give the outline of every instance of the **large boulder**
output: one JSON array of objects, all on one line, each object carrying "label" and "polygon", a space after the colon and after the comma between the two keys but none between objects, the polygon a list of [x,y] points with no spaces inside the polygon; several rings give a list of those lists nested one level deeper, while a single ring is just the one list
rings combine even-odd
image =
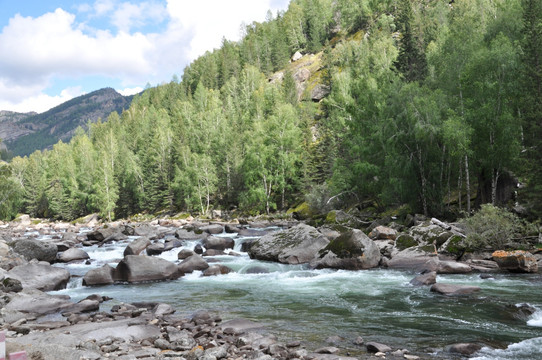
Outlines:
[{"label": "large boulder", "polygon": [[28,263],[30,264],[16,266],[8,272],[8,276],[21,281],[24,289],[37,289],[43,291],[50,291],[64,289],[66,286],[70,278],[70,274],[68,270],[41,263]]},{"label": "large boulder", "polygon": [[219,250],[232,249],[233,249],[235,243],[233,239],[226,237],[220,237],[210,236],[202,241],[202,245],[207,249]]},{"label": "large boulder", "polygon": [[207,225],[199,227],[199,230],[206,233],[216,235],[216,234],[220,234],[224,232],[224,228],[222,225],[218,224],[211,224]]},{"label": "large boulder", "polygon": [[28,260],[36,259],[39,261],[55,262],[57,256],[58,250],[57,246],[55,244],[34,239],[23,239],[15,242],[13,246],[13,250],[18,253],[24,256]]},{"label": "large boulder", "polygon": [[506,251],[498,250],[500,251],[495,251],[492,255],[493,260],[498,264],[499,268],[512,272],[521,273],[536,273],[538,270],[538,266],[536,258],[530,253],[526,251],[519,250],[513,251]]},{"label": "large boulder", "polygon": [[305,224],[300,224],[287,230],[266,235],[254,242],[248,251],[249,256],[254,259],[272,261],[276,261],[289,264],[298,264],[309,263],[318,253],[323,248],[329,244],[329,239],[319,232],[315,228]]},{"label": "large boulder", "polygon": [[473,268],[467,264],[459,262],[453,261],[439,261],[437,271],[438,274],[462,274],[469,273],[473,271]]},{"label": "large boulder", "polygon": [[114,280],[118,281],[135,282],[154,281],[176,279],[181,275],[178,270],[176,264],[161,258],[153,257],[142,255],[127,255],[119,263],[114,273]]},{"label": "large boulder", "polygon": [[94,269],[90,270],[84,275],[83,280],[83,285],[88,286],[105,285],[114,284],[114,275],[115,269],[106,263],[105,265],[99,268]]},{"label": "large boulder", "polygon": [[196,234],[195,232],[186,230],[187,229],[177,229],[174,234],[177,239],[185,241],[202,240],[208,237],[209,235],[210,234],[203,232],[205,233]]},{"label": "large boulder", "polygon": [[65,263],[73,261],[85,260],[90,258],[90,257],[87,252],[79,248],[70,248],[62,253],[61,255],[60,253],[58,260],[61,262],[65,262]]},{"label": "large boulder", "polygon": [[179,271],[184,274],[187,273],[191,273],[194,271],[201,271],[205,270],[209,268],[209,264],[199,255],[197,254],[193,254],[195,255],[190,256],[182,261],[178,266]]},{"label": "large boulder", "polygon": [[123,256],[132,255],[138,255],[144,250],[151,244],[150,240],[146,237],[142,237],[133,241],[125,248]]},{"label": "large boulder", "polygon": [[73,303],[70,301],[68,296],[49,295],[41,291],[34,289],[25,289],[24,291],[15,294],[11,294],[9,303],[5,305],[3,312],[4,312],[4,320],[10,321],[13,320],[17,320],[23,316],[15,314],[18,313],[29,314],[37,316],[47,314],[63,311],[73,306]]},{"label": "large boulder", "polygon": [[409,270],[417,272],[432,271],[437,271],[439,261],[435,246],[431,244],[432,245],[416,246],[407,248],[395,254],[390,261],[387,262],[387,267],[391,269],[404,270]]},{"label": "large boulder", "polygon": [[338,269],[357,270],[373,268],[379,265],[381,257],[380,249],[371,239],[360,230],[354,229],[340,235],[338,238],[331,241],[326,247],[321,250],[315,259],[311,262],[311,266],[317,268],[331,268]]},{"label": "large boulder", "polygon": [[369,235],[370,238],[376,240],[395,240],[397,236],[397,231],[394,229],[388,227],[382,226],[378,226],[372,230]]},{"label": "large boulder", "polygon": [[107,240],[108,239],[112,239],[117,237],[122,236],[122,229],[118,227],[108,226],[106,227],[100,228],[88,233],[87,234],[87,240],[102,242]]},{"label": "large boulder", "polygon": [[451,284],[439,283],[435,283],[430,289],[431,292],[435,292],[443,295],[450,296],[454,296],[469,295],[473,293],[481,290],[481,288],[476,286],[459,285]]}]

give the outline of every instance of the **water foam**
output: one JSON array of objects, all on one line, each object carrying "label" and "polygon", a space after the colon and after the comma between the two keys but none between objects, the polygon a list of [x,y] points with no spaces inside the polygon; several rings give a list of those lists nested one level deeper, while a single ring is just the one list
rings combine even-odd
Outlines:
[{"label": "water foam", "polygon": [[481,350],[479,352],[477,357],[471,358],[471,360],[502,360],[531,359],[533,360],[538,359],[542,359],[542,337],[535,338],[529,339],[509,345],[506,349],[493,349],[485,347]]},{"label": "water foam", "polygon": [[527,321],[527,325],[535,327],[542,327],[542,311],[539,309],[537,309],[531,316],[529,320]]}]

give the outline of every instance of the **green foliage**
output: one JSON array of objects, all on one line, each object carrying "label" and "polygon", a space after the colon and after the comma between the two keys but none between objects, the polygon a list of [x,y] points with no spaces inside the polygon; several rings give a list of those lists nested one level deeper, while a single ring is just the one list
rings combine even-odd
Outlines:
[{"label": "green foliage", "polygon": [[489,248],[493,250],[502,249],[506,248],[518,238],[520,238],[530,231],[525,222],[516,215],[505,209],[499,208],[489,204],[484,204],[476,214],[471,217],[462,220],[468,230],[468,234],[465,240],[465,244],[469,249],[474,250]]}]

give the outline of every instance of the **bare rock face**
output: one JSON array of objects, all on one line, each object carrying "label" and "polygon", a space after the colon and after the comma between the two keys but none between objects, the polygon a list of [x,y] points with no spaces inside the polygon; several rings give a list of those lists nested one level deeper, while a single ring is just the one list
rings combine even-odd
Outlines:
[{"label": "bare rock face", "polygon": [[8,276],[21,281],[24,289],[37,289],[43,291],[50,291],[64,289],[66,286],[70,278],[70,274],[68,270],[41,263],[28,263],[30,264],[16,266],[8,272]]},{"label": "bare rock face", "polygon": [[114,274],[114,280],[119,281],[134,282],[155,281],[177,279],[181,275],[178,270],[177,265],[171,262],[161,258],[142,255],[128,255],[118,264]]},{"label": "bare rock face", "polygon": [[219,250],[232,249],[234,246],[234,240],[230,238],[224,237],[220,237],[210,236],[202,241],[202,245],[207,249]]},{"label": "bare rock face", "polygon": [[124,252],[124,256],[131,255],[138,255],[150,245],[151,245],[151,243],[149,239],[145,237],[141,237],[131,242],[126,248]]},{"label": "bare rock face", "polygon": [[534,273],[538,272],[538,266],[536,258],[530,253],[526,251],[519,250],[513,251],[506,251],[498,250],[500,251],[495,251],[492,255],[493,260],[498,264],[500,269],[511,271],[509,272],[524,273]]},{"label": "bare rock face", "polygon": [[13,250],[18,253],[24,256],[28,260],[36,259],[39,261],[44,261],[51,262],[55,261],[58,251],[57,245],[51,243],[33,239],[22,239],[15,242],[13,246]]},{"label": "bare rock face", "polygon": [[329,244],[329,239],[319,232],[313,227],[304,224],[300,224],[287,230],[266,235],[254,242],[248,251],[249,256],[254,259],[273,261],[290,264],[298,264],[309,263],[317,254],[324,247]]},{"label": "bare rock face", "polygon": [[199,255],[197,254],[193,254],[195,255],[190,256],[182,261],[178,266],[179,271],[184,274],[187,273],[191,273],[194,271],[201,271],[205,270],[209,268],[209,264]]},{"label": "bare rock face", "polygon": [[377,227],[373,229],[369,235],[370,238],[376,240],[395,240],[397,236],[397,231],[391,228],[383,226],[377,226]]},{"label": "bare rock face", "polygon": [[373,268],[379,265],[381,257],[380,249],[375,243],[360,230],[354,229],[341,235],[337,238],[331,241],[326,247],[321,250],[315,259],[311,262],[311,266],[317,268],[328,268],[352,270],[357,270]]},{"label": "bare rock face", "polygon": [[431,285],[436,283],[436,278],[437,274],[435,271],[431,271],[417,276],[410,281],[410,285],[416,286]]},{"label": "bare rock face", "polygon": [[85,260],[90,258],[87,252],[79,248],[70,248],[62,253],[59,257],[60,262],[68,262],[80,260]]}]

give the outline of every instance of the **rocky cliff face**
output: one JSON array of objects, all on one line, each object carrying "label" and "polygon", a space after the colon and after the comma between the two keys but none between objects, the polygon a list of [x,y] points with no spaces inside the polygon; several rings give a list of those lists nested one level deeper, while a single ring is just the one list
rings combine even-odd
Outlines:
[{"label": "rocky cliff face", "polygon": [[42,150],[53,145],[60,140],[69,141],[78,126],[86,127],[89,121],[94,123],[99,119],[106,120],[110,113],[114,111],[120,113],[129,107],[133,97],[124,97],[111,88],[104,88],[68,101],[41,114],[29,113],[24,114],[5,111],[0,111],[0,139],[14,155],[27,155],[36,150]]}]

